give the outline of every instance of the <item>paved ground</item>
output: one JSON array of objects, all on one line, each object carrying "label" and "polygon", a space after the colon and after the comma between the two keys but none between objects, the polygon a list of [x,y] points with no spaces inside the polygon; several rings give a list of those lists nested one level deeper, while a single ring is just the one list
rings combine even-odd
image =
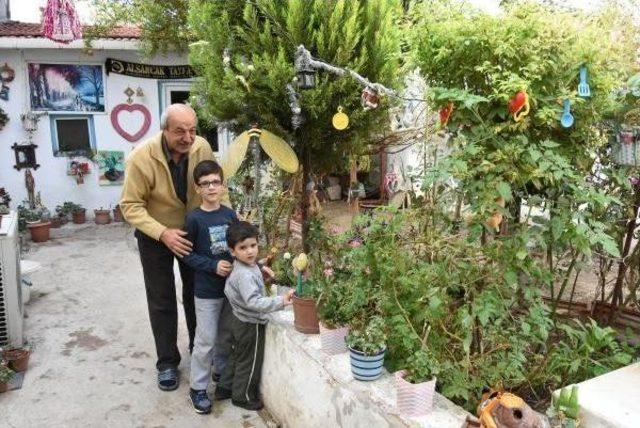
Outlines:
[{"label": "paved ground", "polygon": [[[196,415],[188,401],[188,353],[183,352],[181,387],[175,392],[160,392],[155,383],[155,354],[149,322],[141,270],[134,238],[129,228],[121,224],[100,226],[88,225],[68,225],[52,232],[52,240],[43,244],[32,244],[24,258],[42,263],[43,268],[32,275],[33,284],[31,301],[26,305],[25,336],[34,350],[22,389],[0,394],[0,427],[201,427],[261,427],[266,426],[257,414],[233,407],[229,402],[215,403],[213,413],[206,416]],[[179,343],[181,351],[187,349],[186,328],[182,317],[180,321]]]}]

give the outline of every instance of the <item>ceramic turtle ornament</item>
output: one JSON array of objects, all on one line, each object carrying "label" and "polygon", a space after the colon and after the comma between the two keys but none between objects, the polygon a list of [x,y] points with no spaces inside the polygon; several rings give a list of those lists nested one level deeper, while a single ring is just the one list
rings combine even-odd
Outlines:
[{"label": "ceramic turtle ornament", "polygon": [[478,419],[468,417],[463,427],[486,428],[551,428],[548,419],[543,415],[536,412],[520,397],[514,394],[508,392],[496,390],[485,387],[482,392],[482,400],[477,409]]}]

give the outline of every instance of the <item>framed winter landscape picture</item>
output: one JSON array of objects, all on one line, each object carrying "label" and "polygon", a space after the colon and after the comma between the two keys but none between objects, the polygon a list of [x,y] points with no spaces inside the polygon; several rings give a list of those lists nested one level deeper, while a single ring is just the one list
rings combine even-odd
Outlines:
[{"label": "framed winter landscape picture", "polygon": [[35,63],[28,63],[28,75],[31,111],[47,111],[58,112],[81,113],[94,112],[101,113],[105,112],[104,90],[104,78],[102,65],[64,64]]}]

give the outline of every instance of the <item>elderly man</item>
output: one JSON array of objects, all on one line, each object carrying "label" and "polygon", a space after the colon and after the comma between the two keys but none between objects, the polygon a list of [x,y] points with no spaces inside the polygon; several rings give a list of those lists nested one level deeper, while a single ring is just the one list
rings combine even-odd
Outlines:
[{"label": "elderly man", "polygon": [[185,238],[186,233],[182,230],[186,213],[201,204],[193,182],[193,169],[201,160],[215,160],[211,147],[206,140],[196,135],[197,116],[189,105],[175,104],[168,107],[161,117],[161,132],[141,144],[132,151],[127,160],[125,179],[120,206],[125,219],[136,228],[135,234],[138,244],[144,277],[150,319],[157,353],[158,385],[161,390],[175,390],[179,385],[179,374],[177,368],[181,359],[177,344],[177,308],[174,272],[174,259],[177,255],[183,289],[182,296],[189,337],[189,350],[193,348],[196,323],[193,287],[193,272],[180,258],[191,252],[192,243]]}]

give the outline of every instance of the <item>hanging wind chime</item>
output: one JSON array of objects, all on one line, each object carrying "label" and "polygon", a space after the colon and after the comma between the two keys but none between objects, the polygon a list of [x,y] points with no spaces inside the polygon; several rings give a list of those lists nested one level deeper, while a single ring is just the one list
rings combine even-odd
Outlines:
[{"label": "hanging wind chime", "polygon": [[48,0],[44,14],[42,26],[43,36],[54,41],[67,44],[74,40],[82,38],[82,32],[79,20],[74,4],[73,0]]}]

